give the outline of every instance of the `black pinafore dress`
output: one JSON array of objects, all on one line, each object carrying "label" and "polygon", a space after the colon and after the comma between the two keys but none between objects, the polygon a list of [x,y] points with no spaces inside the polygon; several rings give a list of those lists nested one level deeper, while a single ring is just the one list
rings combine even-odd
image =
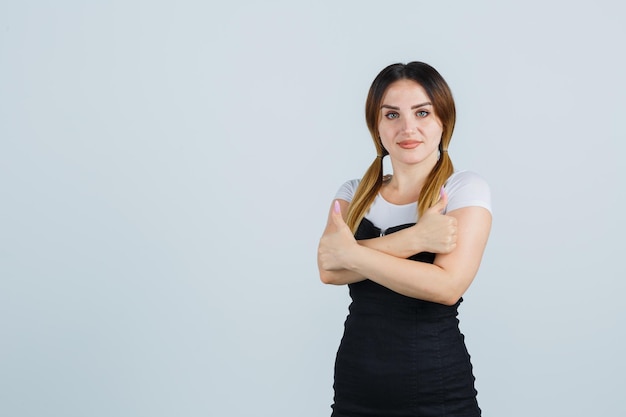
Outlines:
[{"label": "black pinafore dress", "polygon": [[[470,357],[465,346],[464,337],[458,327],[457,311],[462,299],[453,306],[447,306],[404,296],[369,280],[349,285],[351,302],[335,364],[333,417],[477,417],[481,413],[477,403]],[[378,237],[381,231],[368,220],[363,218],[355,235],[357,240]],[[415,261],[433,263],[435,254],[424,252],[408,258]],[[412,225],[408,224],[387,229],[386,233],[392,233]]]}]

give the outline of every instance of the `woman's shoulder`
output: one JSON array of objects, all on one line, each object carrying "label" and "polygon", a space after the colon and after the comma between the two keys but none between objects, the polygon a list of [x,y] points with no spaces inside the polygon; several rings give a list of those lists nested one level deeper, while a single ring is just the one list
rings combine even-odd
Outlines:
[{"label": "woman's shoulder", "polygon": [[351,202],[352,199],[361,180],[359,179],[352,179],[343,183],[335,195],[335,199],[339,199]]},{"label": "woman's shoulder", "polygon": [[450,176],[445,185],[445,189],[448,195],[448,204],[446,212],[459,208],[471,206],[479,206],[491,211],[491,192],[488,184],[484,177],[473,171],[466,170],[456,171]]},{"label": "woman's shoulder", "polygon": [[487,186],[487,182],[481,175],[474,171],[468,170],[459,170],[461,171],[456,171],[447,179],[446,186],[453,184],[466,183],[482,183]]}]

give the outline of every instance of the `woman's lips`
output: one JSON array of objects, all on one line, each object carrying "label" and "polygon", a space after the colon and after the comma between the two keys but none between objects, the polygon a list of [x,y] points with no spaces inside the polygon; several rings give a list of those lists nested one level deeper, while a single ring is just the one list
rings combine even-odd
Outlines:
[{"label": "woman's lips", "polygon": [[414,140],[406,140],[398,143],[399,146],[404,149],[411,149],[415,148],[421,144],[422,142]]}]

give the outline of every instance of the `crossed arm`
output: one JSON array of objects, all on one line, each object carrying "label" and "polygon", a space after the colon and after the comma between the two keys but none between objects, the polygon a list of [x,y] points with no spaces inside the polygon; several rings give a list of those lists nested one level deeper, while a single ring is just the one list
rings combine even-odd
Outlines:
[{"label": "crossed arm", "polygon": [[[318,265],[322,282],[329,284],[342,285],[369,279],[403,295],[448,305],[456,303],[470,285],[478,270],[491,227],[491,213],[483,207],[466,207],[449,212],[445,215],[439,214],[440,206],[429,209],[416,225],[389,235],[373,239],[356,241],[341,214],[347,212],[348,202],[337,199],[330,211],[327,225],[318,248]],[[412,261],[405,258],[423,251],[438,253],[433,264]]]}]

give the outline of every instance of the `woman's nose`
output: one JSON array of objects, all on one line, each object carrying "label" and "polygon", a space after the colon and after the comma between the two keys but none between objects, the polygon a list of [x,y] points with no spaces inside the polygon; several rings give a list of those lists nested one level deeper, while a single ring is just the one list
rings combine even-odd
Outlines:
[{"label": "woman's nose", "polygon": [[416,128],[415,124],[410,121],[405,121],[404,124],[403,128],[404,132],[409,134],[412,133],[416,130]]}]

